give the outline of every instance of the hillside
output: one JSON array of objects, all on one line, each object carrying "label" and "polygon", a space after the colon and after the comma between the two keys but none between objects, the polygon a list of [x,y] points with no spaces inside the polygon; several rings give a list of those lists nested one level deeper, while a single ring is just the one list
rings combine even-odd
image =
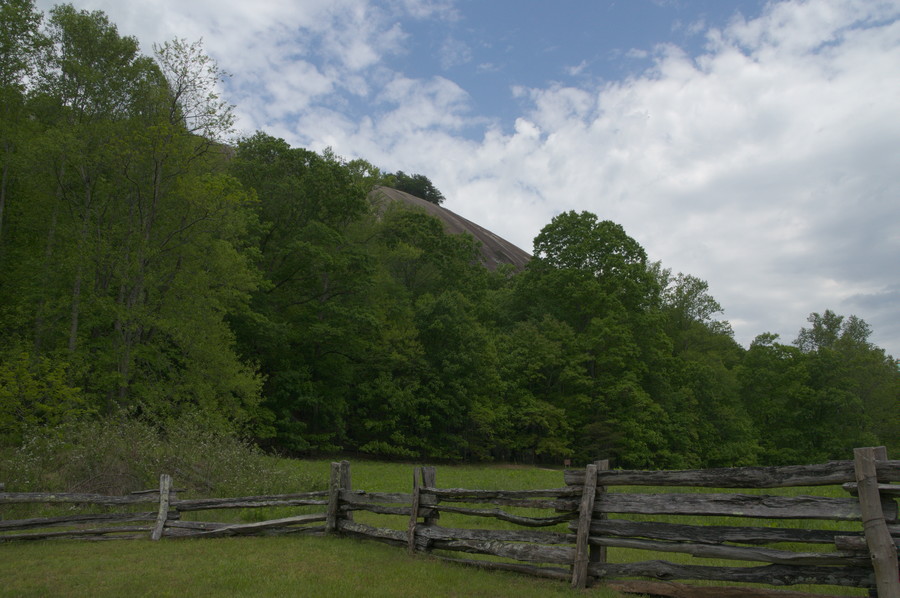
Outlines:
[{"label": "hillside", "polygon": [[488,230],[472,222],[445,208],[412,195],[389,187],[377,186],[369,193],[369,200],[376,204],[391,201],[398,201],[423,210],[439,219],[444,225],[446,232],[453,234],[468,233],[480,243],[481,251],[485,264],[489,269],[494,270],[501,264],[511,264],[518,270],[522,270],[531,258],[530,254]]}]

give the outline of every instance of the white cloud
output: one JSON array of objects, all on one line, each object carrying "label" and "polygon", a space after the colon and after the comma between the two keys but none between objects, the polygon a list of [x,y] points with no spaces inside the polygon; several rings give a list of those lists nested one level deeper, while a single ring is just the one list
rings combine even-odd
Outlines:
[{"label": "white cloud", "polygon": [[454,4],[454,0],[395,0],[391,3],[395,5],[397,11],[407,14],[417,19],[439,18],[449,21],[453,21],[459,18]]},{"label": "white cloud", "polygon": [[446,71],[454,67],[466,64],[472,60],[472,52],[470,47],[465,42],[453,37],[447,37],[441,45],[440,54],[440,58],[441,68]]},{"label": "white cloud", "polygon": [[386,85],[375,101],[390,105],[394,108],[380,115],[377,132],[389,139],[405,139],[409,135],[414,135],[424,130],[435,128],[446,130],[454,130],[466,123],[462,113],[466,111],[468,103],[468,94],[453,82],[442,77],[435,77],[427,81],[410,79],[398,76]]},{"label": "white cloud", "polygon": [[572,66],[568,66],[564,67],[563,71],[568,75],[573,77],[581,75],[584,70],[589,66],[587,60],[582,60],[579,64]]},{"label": "white cloud", "polygon": [[648,51],[643,49],[631,48],[624,54],[629,58],[642,60],[648,58],[650,55]]}]

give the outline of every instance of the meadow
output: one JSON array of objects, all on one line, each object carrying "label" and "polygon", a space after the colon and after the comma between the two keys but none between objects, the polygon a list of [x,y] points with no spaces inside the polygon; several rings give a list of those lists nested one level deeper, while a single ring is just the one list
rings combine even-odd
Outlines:
[{"label": "meadow", "polygon": [[[488,572],[437,561],[425,556],[409,557],[405,551],[375,542],[325,537],[266,537],[258,538],[228,538],[212,540],[101,542],[53,541],[0,545],[0,597],[113,597],[130,596],[255,597],[314,596],[318,598],[358,596],[389,597],[435,596],[440,597],[470,596],[475,597],[517,596],[522,598],[572,595],[566,584],[501,572]],[[612,598],[619,594],[595,589],[593,596]]]}]

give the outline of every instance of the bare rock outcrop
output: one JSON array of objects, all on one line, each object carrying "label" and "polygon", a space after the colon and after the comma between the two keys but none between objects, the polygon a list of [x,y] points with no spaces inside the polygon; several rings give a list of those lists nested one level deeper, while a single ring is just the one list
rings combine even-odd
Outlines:
[{"label": "bare rock outcrop", "polygon": [[445,230],[448,234],[456,234],[467,233],[480,243],[480,248],[485,266],[493,271],[501,264],[511,264],[517,269],[522,270],[531,258],[530,254],[488,230],[464,218],[445,208],[412,195],[389,187],[379,186],[370,191],[369,198],[373,203],[379,204],[388,201],[398,201],[410,206],[420,209],[437,218],[443,223]]}]

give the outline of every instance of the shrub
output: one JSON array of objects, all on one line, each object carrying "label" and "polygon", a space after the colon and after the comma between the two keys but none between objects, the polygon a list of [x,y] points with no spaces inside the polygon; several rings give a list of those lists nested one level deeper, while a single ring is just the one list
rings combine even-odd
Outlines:
[{"label": "shrub", "polygon": [[217,496],[302,492],[313,488],[311,478],[298,473],[286,473],[275,468],[276,461],[251,443],[235,436],[206,426],[198,415],[187,415],[158,427],[134,416],[118,415],[105,418],[27,431],[20,445],[0,456],[0,481],[6,482],[7,490],[84,492],[117,495],[157,487],[160,473],[169,473],[178,487],[194,495]]}]

